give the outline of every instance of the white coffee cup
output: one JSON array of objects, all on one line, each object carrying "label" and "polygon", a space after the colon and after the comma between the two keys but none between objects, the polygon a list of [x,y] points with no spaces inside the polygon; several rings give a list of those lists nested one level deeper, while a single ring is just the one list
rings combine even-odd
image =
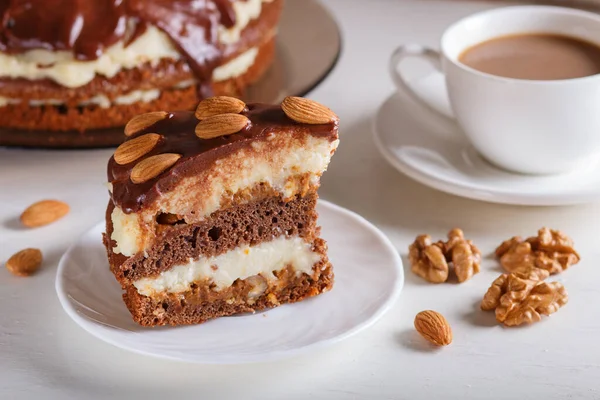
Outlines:
[{"label": "white coffee cup", "polygon": [[[487,11],[470,16],[455,23],[446,30],[441,39],[441,52],[416,44],[400,46],[392,55],[390,61],[391,76],[398,87],[417,101],[425,104],[429,102],[418,95],[398,71],[399,64],[408,57],[420,57],[430,62],[444,77],[452,115],[469,141],[483,157],[500,167],[517,172],[529,174],[553,174],[569,171],[598,158],[600,154],[600,75],[565,80],[543,81],[511,79],[480,72],[461,63],[458,59],[461,53],[472,46],[490,39],[513,34],[542,33],[560,34],[584,40],[600,46],[600,16],[592,13],[568,8],[544,6],[515,6]],[[439,98],[447,98],[441,87]],[[430,103],[430,110],[440,109]]]}]

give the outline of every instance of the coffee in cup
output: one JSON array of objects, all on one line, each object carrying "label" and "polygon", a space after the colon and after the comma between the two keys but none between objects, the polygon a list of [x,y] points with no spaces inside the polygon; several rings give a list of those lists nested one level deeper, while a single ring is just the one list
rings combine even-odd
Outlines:
[{"label": "coffee in cup", "polygon": [[600,74],[600,48],[592,43],[569,36],[542,33],[510,35],[494,38],[472,46],[461,53],[458,59],[461,63],[480,72],[508,78],[532,80],[558,80],[579,78]]},{"label": "coffee in cup", "polygon": [[600,52],[600,16],[589,12],[567,8],[547,6],[513,6],[478,13],[457,22],[447,29],[441,39],[441,51],[416,44],[402,45],[392,55],[390,61],[390,73],[398,88],[432,110],[441,109],[417,94],[398,71],[398,65],[408,57],[427,59],[444,78],[438,98],[447,100],[453,117],[452,124],[458,124],[459,130],[484,158],[502,168],[525,174],[552,174],[570,171],[599,158],[600,152]]}]

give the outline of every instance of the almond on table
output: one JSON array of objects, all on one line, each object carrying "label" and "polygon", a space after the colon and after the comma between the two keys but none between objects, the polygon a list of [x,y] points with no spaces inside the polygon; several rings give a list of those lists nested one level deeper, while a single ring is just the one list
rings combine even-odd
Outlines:
[{"label": "almond on table", "polygon": [[414,321],[415,328],[419,334],[432,344],[439,346],[445,346],[451,344],[453,337],[451,328],[445,317],[441,314],[432,310],[425,310],[417,314]]},{"label": "almond on table", "polygon": [[56,200],[42,200],[27,207],[20,217],[21,224],[31,228],[43,226],[52,223],[65,216],[70,210],[69,204]]},{"label": "almond on table", "polygon": [[27,248],[16,253],[9,258],[6,263],[6,268],[13,274],[17,276],[30,276],[38,270],[42,262],[43,257],[41,252],[39,249],[31,248]]}]

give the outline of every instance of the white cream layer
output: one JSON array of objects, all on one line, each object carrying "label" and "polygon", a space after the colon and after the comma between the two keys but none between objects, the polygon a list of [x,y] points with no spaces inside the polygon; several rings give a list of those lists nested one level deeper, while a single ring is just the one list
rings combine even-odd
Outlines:
[{"label": "white cream layer", "polygon": [[[150,102],[160,97],[161,91],[158,89],[150,89],[148,90],[135,90],[123,95],[117,97],[112,100],[104,95],[97,95],[80,103],[81,106],[93,105],[97,105],[103,108],[108,108],[113,105],[124,105],[133,104],[139,102]],[[258,53],[258,48],[252,48],[225,64],[217,68],[213,72],[213,81],[218,82],[238,77],[247,72],[249,68],[253,65]],[[40,100],[29,100],[29,106],[54,105],[63,105],[64,101],[57,99],[44,99]],[[18,104],[22,101],[18,99],[0,96],[0,107],[13,104]],[[176,89],[182,89],[195,84],[195,80],[187,80],[189,81],[181,82],[174,87]]]},{"label": "white cream layer", "polygon": [[[274,139],[253,143],[253,147],[259,155],[249,155],[246,150],[217,161],[217,168],[207,177],[195,177],[185,178],[178,186],[177,190],[166,194],[158,201],[161,207],[147,214],[125,214],[116,206],[112,214],[113,232],[110,237],[118,244],[112,251],[130,257],[141,251],[145,250],[152,240],[155,216],[160,212],[181,215],[187,215],[193,211],[196,217],[205,217],[220,209],[224,193],[234,194],[255,187],[261,183],[267,183],[273,188],[288,198],[293,196],[300,190],[289,180],[295,176],[309,174],[312,185],[317,185],[322,173],[326,170],[332,155],[338,144],[338,140],[331,142],[327,139],[310,136],[306,136],[306,141],[300,145],[292,141],[287,135],[282,135],[278,141]],[[275,148],[282,147],[278,153],[268,149],[271,145]],[[199,183],[208,180],[211,185],[207,188]],[[261,155],[267,153],[269,158]]]},{"label": "white cream layer", "polygon": [[214,69],[212,75],[213,82],[219,82],[238,77],[247,72],[252,65],[254,65],[258,52],[258,48],[251,48],[228,62],[225,64]]},{"label": "white cream layer", "polygon": [[219,26],[218,30],[219,42],[226,44],[233,44],[240,40],[241,31],[254,19],[258,18],[260,16],[262,9],[262,3],[269,3],[274,0],[248,0],[244,1],[239,1],[232,4],[236,15],[236,23],[232,28],[227,28],[221,25]]},{"label": "white cream layer", "polygon": [[124,213],[119,207],[115,207],[111,214],[111,219],[113,226],[113,230],[111,235],[111,239],[116,242],[116,246],[112,249],[115,254],[122,254],[129,257],[135,254],[140,247],[142,238],[137,215]]},{"label": "white cream layer", "polygon": [[171,42],[167,35],[155,27],[150,26],[145,32],[127,46],[121,41],[108,48],[98,59],[90,61],[76,61],[71,51],[32,50],[19,54],[8,54],[0,53],[0,77],[7,78],[24,78],[29,80],[50,79],[63,86],[72,88],[82,86],[93,80],[96,75],[102,75],[108,77],[114,77],[120,70],[137,67],[147,62],[155,64],[161,59],[165,58],[178,59],[180,55]]},{"label": "white cream layer", "polygon": [[141,295],[152,296],[159,293],[177,293],[189,290],[191,284],[195,282],[209,281],[216,285],[215,290],[221,290],[231,286],[236,279],[245,279],[259,274],[269,281],[278,279],[272,273],[290,265],[294,268],[297,274],[305,273],[311,275],[313,267],[320,259],[320,255],[313,252],[311,244],[307,243],[300,237],[287,237],[283,236],[269,242],[265,242],[255,246],[244,245],[238,247],[219,256],[194,260],[190,259],[186,264],[175,266],[156,277],[139,279],[133,283]]},{"label": "white cream layer", "polygon": [[[114,105],[127,105],[139,102],[150,102],[160,97],[161,91],[158,89],[152,89],[148,90],[135,90],[123,95],[117,97],[112,100],[104,95],[97,95],[79,103],[78,105],[81,106],[96,105],[102,108],[108,108]],[[66,103],[64,101],[56,99],[42,99],[38,100],[29,100],[29,106],[34,107],[46,105],[51,105],[58,106]],[[21,103],[20,99],[9,98],[0,96],[0,107]]]},{"label": "white cream layer", "polygon": [[[216,171],[208,177],[211,186],[201,193],[196,194],[198,183],[196,177],[185,178],[180,183],[177,190],[165,194],[162,199],[160,212],[184,215],[191,213],[206,217],[221,208],[221,202],[225,193],[235,194],[242,191],[251,189],[262,183],[267,183],[271,187],[282,194],[284,198],[291,198],[296,194],[298,189],[290,178],[309,173],[311,184],[317,184],[322,173],[326,170],[333,152],[337,147],[339,140],[331,142],[327,139],[307,136],[303,145],[295,147],[292,143],[289,149],[284,147],[279,151],[272,151],[271,146],[276,148],[281,144],[273,139],[274,143],[269,140],[252,143],[252,148],[259,155],[249,154],[244,150],[233,155],[216,161]],[[198,207],[194,202],[196,195],[202,196],[202,206]],[[280,135],[271,135],[275,137]]]},{"label": "white cream layer", "polygon": [[[98,59],[90,61],[77,61],[71,51],[51,51],[40,49],[32,50],[19,54],[12,54],[0,53],[0,78],[24,78],[30,80],[51,79],[63,86],[73,88],[88,84],[97,74],[111,78],[123,69],[135,68],[148,62],[155,65],[163,58],[177,59],[181,57],[168,36],[156,27],[149,26],[143,34],[126,46],[124,41],[120,41],[108,48]],[[219,27],[219,40],[228,44],[238,42],[241,32],[251,20],[256,18],[260,15],[263,2],[269,2],[273,0],[249,0],[234,3],[234,9],[236,13],[236,24],[231,28]]]}]

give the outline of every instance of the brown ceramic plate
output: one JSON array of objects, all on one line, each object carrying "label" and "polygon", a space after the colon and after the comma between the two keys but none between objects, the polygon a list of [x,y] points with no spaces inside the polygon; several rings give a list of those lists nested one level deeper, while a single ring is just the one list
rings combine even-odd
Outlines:
[{"label": "brown ceramic plate", "polygon": [[[341,48],[341,37],[337,24],[331,15],[318,0],[286,0],[278,35],[276,56],[273,64],[262,79],[248,89],[244,100],[251,102],[278,103],[287,95],[304,95],[318,85],[329,73],[336,64]],[[54,148],[87,148],[103,147],[108,135],[113,143],[119,143],[123,137],[122,128],[86,131],[85,133],[75,132],[51,132],[54,140],[43,147]],[[37,143],[48,138],[49,133],[45,131],[31,131],[0,129],[0,146],[40,147]],[[33,143],[27,146],[27,142]]]}]

